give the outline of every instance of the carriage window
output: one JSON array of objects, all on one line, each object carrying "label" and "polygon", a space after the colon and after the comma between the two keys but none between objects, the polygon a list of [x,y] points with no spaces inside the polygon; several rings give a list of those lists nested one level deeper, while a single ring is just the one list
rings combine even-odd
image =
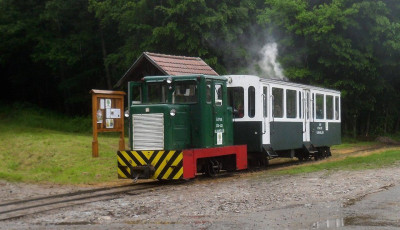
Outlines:
[{"label": "carriage window", "polygon": [[222,106],[222,94],[223,96],[222,89],[222,85],[220,84],[216,84],[215,87],[215,105],[218,106]]},{"label": "carriage window", "polygon": [[172,95],[172,100],[174,104],[197,103],[197,89],[196,82],[194,81],[177,81],[173,84],[175,85],[175,89]]},{"label": "carriage window", "polygon": [[335,99],[335,119],[338,120],[339,120],[340,115],[339,106],[340,106],[339,103],[339,97],[336,96]]},{"label": "carriage window", "polygon": [[316,119],[324,119],[324,95],[320,94],[316,94]]},{"label": "carriage window", "polygon": [[166,103],[167,101],[167,93],[168,91],[165,84],[161,83],[149,83],[148,86],[148,97],[149,103]]},{"label": "carriage window", "polygon": [[283,116],[283,89],[279,88],[274,88],[272,89],[273,101],[273,116],[278,118],[282,118]]},{"label": "carriage window", "polygon": [[286,108],[287,118],[296,118],[297,114],[296,105],[296,91],[294,90],[286,90]]},{"label": "carriage window", "polygon": [[327,119],[332,120],[333,120],[334,115],[333,112],[334,108],[333,107],[333,96],[331,96],[327,95],[326,98],[326,115]]},{"label": "carriage window", "polygon": [[255,88],[252,86],[251,85],[248,89],[248,113],[249,117],[253,118],[255,115]]},{"label": "carriage window", "polygon": [[211,103],[211,83],[212,82],[208,81],[206,83],[206,101],[208,104]]},{"label": "carriage window", "polygon": [[234,118],[243,118],[244,114],[244,110],[243,106],[244,104],[244,89],[241,87],[229,87],[228,90],[228,101],[229,105],[233,108],[233,114]]},{"label": "carriage window", "polygon": [[263,111],[263,115],[264,117],[268,117],[268,89],[267,87],[263,87],[263,106],[264,110]]},{"label": "carriage window", "polygon": [[299,118],[302,118],[302,92],[299,91],[298,94],[298,102],[299,114]]}]

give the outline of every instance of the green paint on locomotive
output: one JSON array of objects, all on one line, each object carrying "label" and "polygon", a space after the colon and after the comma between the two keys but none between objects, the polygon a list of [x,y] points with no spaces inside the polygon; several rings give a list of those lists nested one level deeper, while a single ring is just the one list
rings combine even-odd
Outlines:
[{"label": "green paint on locomotive", "polygon": [[159,125],[163,125],[163,144],[162,149],[167,150],[176,149],[199,148],[226,146],[233,144],[232,108],[227,106],[227,97],[226,78],[217,76],[195,75],[189,76],[159,76],[145,77],[142,82],[129,82],[129,90],[128,101],[130,116],[129,128],[130,140],[130,146],[134,146],[134,140],[135,136],[140,136],[134,128],[134,116],[141,116],[141,119],[145,119],[152,114],[159,114],[163,120]]}]

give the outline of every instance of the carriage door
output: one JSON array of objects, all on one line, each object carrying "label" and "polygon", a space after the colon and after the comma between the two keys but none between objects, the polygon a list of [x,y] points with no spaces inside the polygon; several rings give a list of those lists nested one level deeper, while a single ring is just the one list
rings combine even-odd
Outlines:
[{"label": "carriage door", "polygon": [[269,95],[270,89],[269,85],[263,85],[262,91],[263,111],[263,128],[262,126],[263,134],[263,141],[262,139],[263,144],[270,144],[270,117],[271,115],[269,111],[270,111],[270,99],[271,97]]},{"label": "carriage door", "polygon": [[311,96],[310,91],[311,90],[307,89],[303,91],[303,107],[304,111],[303,126],[303,142],[310,142],[310,129],[311,111]]},{"label": "carriage door", "polygon": [[214,90],[214,97],[213,108],[214,112],[213,116],[214,124],[213,130],[214,140],[214,145],[223,145],[224,141],[224,121],[223,119],[225,118],[224,113],[224,109],[227,106],[222,103],[226,103],[223,99],[223,84],[224,83],[215,81]]}]

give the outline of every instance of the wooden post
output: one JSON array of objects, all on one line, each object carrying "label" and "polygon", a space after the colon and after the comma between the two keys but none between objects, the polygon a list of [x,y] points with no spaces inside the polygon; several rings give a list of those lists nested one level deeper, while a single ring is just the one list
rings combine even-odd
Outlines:
[{"label": "wooden post", "polygon": [[124,98],[125,92],[120,91],[98,90],[93,89],[89,92],[92,94],[92,123],[93,129],[92,152],[92,157],[99,157],[98,148],[98,132],[120,132],[119,146],[119,150],[125,150],[124,131]]},{"label": "wooden post", "polygon": [[97,120],[96,113],[98,109],[97,96],[98,95],[93,93],[92,96],[92,121],[93,131],[92,150],[92,157],[98,157],[98,137],[97,124]]}]

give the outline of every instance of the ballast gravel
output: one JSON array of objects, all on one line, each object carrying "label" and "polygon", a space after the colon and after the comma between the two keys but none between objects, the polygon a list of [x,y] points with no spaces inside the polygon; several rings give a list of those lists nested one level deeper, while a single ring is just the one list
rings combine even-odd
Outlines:
[{"label": "ballast gravel", "polygon": [[[369,194],[377,193],[400,185],[400,164],[387,168],[356,171],[323,171],[291,176],[287,175],[273,176],[269,175],[269,169],[256,172],[235,174],[211,179],[202,178],[183,183],[171,184],[164,184],[146,193],[137,195],[127,194],[113,200],[97,202],[45,212],[15,220],[0,222],[0,229],[7,229],[38,229],[46,228],[55,229],[196,229],[313,229],[328,225],[332,221],[331,225],[344,226],[343,215],[343,210]],[[28,198],[74,191],[80,189],[75,187],[21,184],[10,183],[0,181],[0,197],[2,201]]]}]

